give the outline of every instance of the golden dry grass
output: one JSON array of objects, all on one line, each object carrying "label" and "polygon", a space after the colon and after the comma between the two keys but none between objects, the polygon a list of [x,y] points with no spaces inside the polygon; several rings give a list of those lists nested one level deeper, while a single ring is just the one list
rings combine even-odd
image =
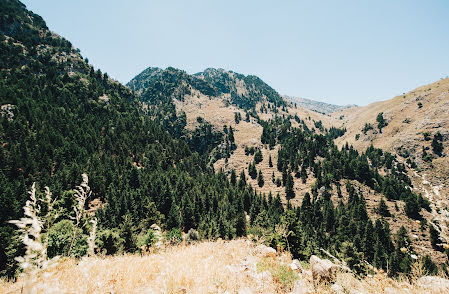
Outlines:
[{"label": "golden dry grass", "polygon": [[[261,257],[256,255],[255,246],[248,241],[243,240],[208,242],[185,247],[171,247],[162,252],[146,256],[130,255],[111,257],[91,257],[78,261],[71,259],[64,259],[55,270],[41,274],[36,283],[26,290],[30,293],[227,293],[235,293],[243,289],[260,289],[259,293],[275,293],[278,287],[267,279],[245,269],[245,264],[256,264]],[[26,285],[26,278],[20,278],[14,283],[0,282],[0,293],[21,293],[23,285]]]},{"label": "golden dry grass", "polygon": [[[332,293],[331,285],[323,284],[314,285],[311,273],[307,268],[302,272],[293,272],[288,268],[292,257],[286,253],[276,256],[264,256],[256,244],[244,239],[230,241],[204,242],[189,246],[171,247],[162,252],[146,256],[132,255],[109,257],[90,257],[79,261],[72,259],[62,260],[56,268],[40,274],[32,285],[27,285],[28,278],[22,277],[15,282],[0,281],[0,293],[142,293]],[[443,293],[441,289],[423,288],[416,283],[416,278],[408,279],[390,279],[384,273],[360,279],[349,273],[338,273],[337,282],[346,293]]]}]

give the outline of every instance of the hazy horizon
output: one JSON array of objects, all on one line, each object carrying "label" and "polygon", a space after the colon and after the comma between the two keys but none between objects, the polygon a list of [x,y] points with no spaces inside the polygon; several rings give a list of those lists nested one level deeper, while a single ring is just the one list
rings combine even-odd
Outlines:
[{"label": "hazy horizon", "polygon": [[50,29],[71,41],[92,64],[124,84],[149,66],[165,68],[171,65],[192,74],[210,67],[221,68],[245,74],[257,75],[281,94],[340,105],[349,104],[365,105],[378,100],[385,100],[449,75],[449,38],[447,38],[449,25],[449,2],[441,1],[378,1],[374,3],[354,0],[341,2],[327,1],[316,3],[305,1],[286,1],[282,2],[262,1],[189,1],[137,1],[133,2],[113,1],[34,1],[22,1],[29,9],[43,17]]}]

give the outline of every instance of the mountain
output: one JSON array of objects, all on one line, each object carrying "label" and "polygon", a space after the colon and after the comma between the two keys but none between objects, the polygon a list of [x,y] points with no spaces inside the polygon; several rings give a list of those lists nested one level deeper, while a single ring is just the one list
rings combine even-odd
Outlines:
[{"label": "mountain", "polygon": [[[348,164],[343,161],[324,171],[306,158],[325,158],[321,165],[329,165],[334,146],[332,140],[339,141],[345,133],[348,126],[340,115],[326,115],[296,106],[272,91],[270,96],[283,99],[278,108],[263,94],[265,89],[273,89],[256,78],[252,78],[260,83],[247,85],[245,76],[221,69],[208,69],[189,78],[183,71],[183,83],[185,91],[176,91],[180,95],[170,100],[170,104],[175,113],[185,115],[187,129],[194,130],[200,125],[198,121],[207,121],[218,131],[232,128],[235,141],[231,144],[218,144],[211,154],[211,161],[216,171],[223,170],[231,179],[233,174],[243,174],[252,188],[263,193],[279,194],[283,203],[289,203],[294,206],[302,205],[305,193],[311,193],[316,197],[328,194],[336,206],[340,200],[350,201],[353,186],[363,194],[369,216],[374,220],[381,216],[378,209],[381,199],[393,216],[381,218],[387,221],[393,233],[398,233],[403,226],[409,231],[422,231],[415,222],[410,222],[411,213],[410,208],[412,198],[402,195],[403,192],[388,192],[390,185],[397,186],[398,182],[388,182],[375,184],[352,174],[345,175],[341,167]],[[377,164],[386,165],[387,170],[392,168],[390,160],[395,158],[391,153],[366,146],[352,156],[369,159],[370,165],[379,168],[379,173],[384,173],[383,168]],[[422,232],[421,238],[412,240],[420,254],[430,254],[440,263],[445,257],[432,249],[429,230]],[[190,80],[194,78],[202,79],[210,84],[210,88],[218,89],[207,94],[199,90]],[[408,186],[413,175],[407,172],[404,165],[398,162],[392,165],[399,167],[399,171]],[[430,220],[434,217],[429,211],[418,209],[421,215]],[[336,177],[329,186],[323,178]],[[289,193],[287,182],[291,174],[291,188]],[[248,92],[259,93],[253,100]],[[424,198],[420,197],[421,205],[426,206]],[[147,97],[140,95],[141,101],[148,101]],[[233,95],[240,95],[240,99],[230,99]],[[346,146],[340,156],[346,156],[345,152]],[[357,169],[358,163],[349,168]],[[337,177],[336,170],[342,173]],[[303,130],[296,134],[296,129]],[[346,191],[339,188],[346,186]],[[398,172],[393,168],[392,174]],[[316,149],[317,143],[321,146]]]},{"label": "mountain", "polygon": [[[163,69],[149,68],[125,86],[111,79],[107,74],[93,68],[68,41],[50,31],[42,18],[29,11],[18,0],[4,0],[0,5],[0,275],[13,278],[19,273],[19,261],[25,274],[42,270],[40,277],[48,277],[44,273],[48,260],[56,256],[66,256],[69,262],[78,263],[84,255],[142,254],[181,244],[183,240],[228,240],[247,237],[289,252],[295,259],[308,260],[314,254],[323,256],[323,249],[341,259],[358,275],[374,274],[380,268],[392,277],[411,274],[415,258],[422,262],[420,268],[431,273],[445,272],[447,260],[444,224],[434,220],[436,209],[430,199],[413,189],[412,174],[407,162],[392,153],[372,146],[358,150],[348,144],[334,143],[349,131],[345,116],[333,117],[305,109],[285,100],[271,87],[257,77],[219,69],[209,69],[194,75],[172,68]],[[446,147],[444,142],[439,157],[443,157]],[[18,231],[10,220],[22,225]]]},{"label": "mountain", "polygon": [[348,108],[354,107],[357,105],[345,105],[343,106],[331,104],[305,98],[283,95],[284,98],[292,102],[301,107],[325,114],[329,114]]},{"label": "mountain", "polygon": [[[189,149],[186,141],[173,138],[158,122],[154,122],[142,108],[142,104],[129,88],[109,78],[107,74],[93,68],[68,41],[50,31],[42,18],[29,11],[18,0],[0,1],[0,248],[0,274],[14,277],[19,265],[14,259],[25,252],[25,245],[20,243],[19,233],[9,221],[24,217],[23,205],[30,205],[28,192],[36,182],[39,219],[32,220],[37,227],[47,218],[46,226],[40,229],[48,238],[48,258],[57,255],[70,255],[75,258],[86,254],[89,231],[93,226],[88,222],[94,212],[98,220],[97,241],[102,251],[109,254],[120,252],[135,252],[141,239],[145,236],[153,223],[157,223],[177,236],[193,227],[200,231],[202,238],[231,238],[245,234],[244,194],[248,212],[254,197],[245,186],[232,186],[226,178],[213,172],[202,157]],[[73,189],[81,182],[83,172],[87,174],[91,193],[85,205],[80,204],[74,212],[71,208],[76,202]],[[89,207],[90,217],[83,215],[82,227],[76,228],[75,216]],[[45,186],[49,186],[51,203],[43,199]],[[55,212],[53,219],[48,221],[50,206]],[[70,243],[72,231],[78,242]],[[222,195],[233,195],[229,199]]]}]

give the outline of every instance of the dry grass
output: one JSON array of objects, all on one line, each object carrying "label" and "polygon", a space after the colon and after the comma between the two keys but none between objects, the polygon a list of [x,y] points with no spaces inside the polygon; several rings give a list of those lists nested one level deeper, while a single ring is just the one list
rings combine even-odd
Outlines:
[{"label": "dry grass", "polygon": [[[325,284],[313,285],[311,273],[306,267],[302,274],[288,270],[292,260],[289,254],[272,257],[263,256],[256,244],[242,239],[230,241],[204,242],[189,246],[171,247],[162,252],[146,256],[132,255],[109,257],[90,257],[79,261],[72,259],[63,259],[56,268],[39,274],[31,288],[21,288],[27,284],[27,277],[21,277],[15,282],[0,281],[0,293],[193,293],[291,293],[332,293],[331,285]],[[338,273],[336,282],[348,293],[443,293],[441,289],[423,288],[416,283],[416,278],[420,275],[418,264],[415,277],[410,280],[403,278],[395,280],[381,274],[360,279],[349,273]]]},{"label": "dry grass", "polygon": [[[73,259],[64,259],[54,271],[42,273],[31,289],[25,289],[32,293],[226,293],[235,293],[243,289],[260,289],[259,293],[276,293],[276,288],[271,279],[248,268],[256,264],[263,257],[257,256],[254,245],[244,240],[237,240],[229,242],[206,242],[186,247],[172,247],[163,252],[147,256],[131,255],[101,258],[97,257],[89,257],[78,262]],[[0,283],[0,293],[21,293],[22,287],[26,282],[26,278],[20,278],[14,283],[8,283],[4,281]]]}]

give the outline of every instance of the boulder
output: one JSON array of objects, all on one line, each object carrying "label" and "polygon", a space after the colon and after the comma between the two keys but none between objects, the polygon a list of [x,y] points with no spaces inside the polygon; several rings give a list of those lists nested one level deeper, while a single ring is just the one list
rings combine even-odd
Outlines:
[{"label": "boulder", "polygon": [[339,284],[336,284],[332,285],[330,289],[332,294],[345,294],[344,288],[340,285]]},{"label": "boulder", "polygon": [[423,276],[417,280],[417,284],[422,287],[426,289],[432,290],[436,292],[447,293],[449,293],[449,280],[440,277],[434,276]]},{"label": "boulder", "polygon": [[288,294],[305,294],[310,293],[309,288],[308,290],[307,284],[304,278],[299,280],[295,281],[292,291]]},{"label": "boulder", "polygon": [[298,259],[294,259],[290,265],[289,264],[290,269],[297,272],[302,273],[303,271],[302,267]]},{"label": "boulder", "polygon": [[256,247],[256,252],[260,255],[264,257],[275,257],[277,252],[274,248],[269,247],[262,244]]},{"label": "boulder", "polygon": [[318,257],[314,255],[312,255],[310,259],[310,263],[312,274],[312,275],[314,282],[319,282],[332,283],[335,281],[337,272],[340,267],[337,265],[326,259],[321,259]]}]

